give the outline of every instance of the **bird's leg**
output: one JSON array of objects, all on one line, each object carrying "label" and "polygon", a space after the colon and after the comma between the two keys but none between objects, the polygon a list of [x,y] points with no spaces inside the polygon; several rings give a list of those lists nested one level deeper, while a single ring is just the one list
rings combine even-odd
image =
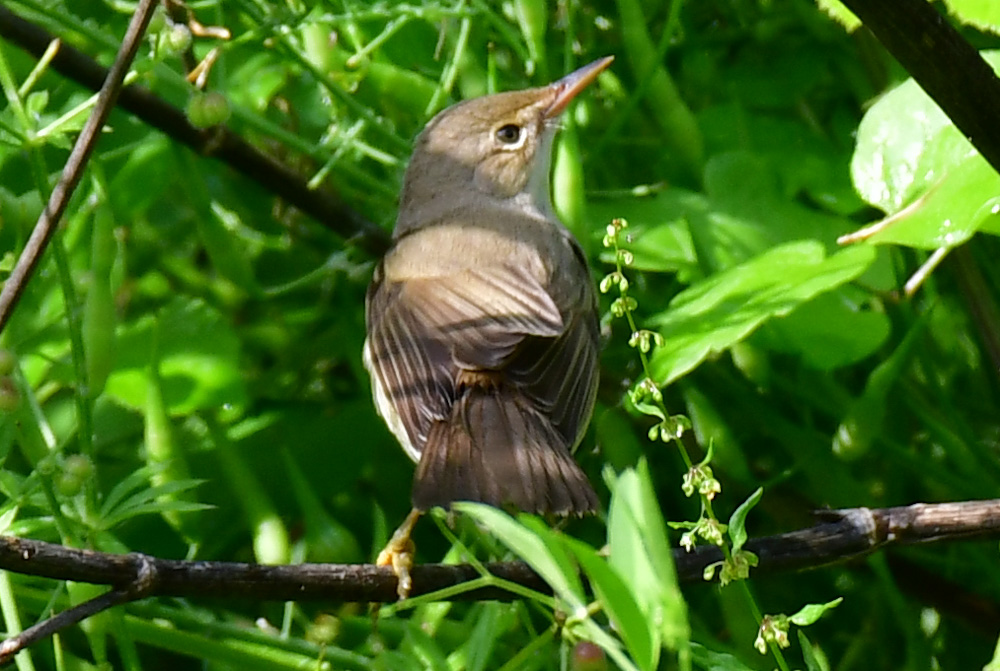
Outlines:
[{"label": "bird's leg", "polygon": [[412,587],[412,581],[410,573],[413,563],[415,548],[411,535],[414,527],[422,514],[420,510],[414,508],[394,533],[384,549],[379,554],[375,564],[379,566],[391,566],[398,580],[397,590],[400,600],[406,599]]}]

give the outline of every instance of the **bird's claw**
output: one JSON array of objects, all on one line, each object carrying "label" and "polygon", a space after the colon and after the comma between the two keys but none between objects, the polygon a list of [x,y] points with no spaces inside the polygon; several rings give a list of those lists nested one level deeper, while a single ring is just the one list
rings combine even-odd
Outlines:
[{"label": "bird's claw", "polygon": [[411,538],[411,533],[420,513],[414,509],[401,526],[396,530],[384,549],[379,554],[376,560],[376,566],[390,566],[397,578],[397,593],[401,601],[408,598],[412,585],[411,570],[414,564],[415,546]]}]

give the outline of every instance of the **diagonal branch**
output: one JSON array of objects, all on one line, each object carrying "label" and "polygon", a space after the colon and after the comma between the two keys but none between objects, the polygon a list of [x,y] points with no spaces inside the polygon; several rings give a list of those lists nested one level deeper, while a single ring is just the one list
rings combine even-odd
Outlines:
[{"label": "diagonal branch", "polygon": [[15,266],[0,292],[0,331],[2,331],[40,260],[81,178],[86,165],[122,87],[126,75],[136,54],[143,35],[156,6],[156,0],[141,0],[134,14],[113,65],[102,79],[96,104],[80,133],[47,204]]},{"label": "diagonal branch", "polygon": [[7,663],[20,651],[49,636],[92,616],[118,605],[147,596],[155,585],[156,575],[152,562],[140,556],[135,581],[124,587],[116,588],[34,625],[0,643],[0,665]]},{"label": "diagonal branch", "polygon": [[965,40],[940,12],[927,0],[843,0],[843,4],[855,14],[964,134],[995,169],[1000,173],[1000,125],[996,122],[1000,111],[1000,78],[969,42]]}]

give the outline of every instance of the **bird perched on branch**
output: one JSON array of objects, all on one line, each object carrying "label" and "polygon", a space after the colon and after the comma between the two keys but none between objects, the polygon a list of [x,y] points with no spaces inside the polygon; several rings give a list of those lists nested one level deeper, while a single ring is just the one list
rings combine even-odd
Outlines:
[{"label": "bird perched on branch", "polygon": [[553,213],[549,191],[552,145],[562,111],[613,60],[610,56],[586,66],[548,86],[487,96],[460,103],[439,113],[419,136],[405,178],[392,246],[376,270],[367,294],[364,362],[371,375],[376,407],[409,456],[417,462],[412,492],[413,510],[378,560],[395,566],[401,596],[409,592],[410,533],[421,512],[458,501],[473,501],[538,513],[579,515],[596,511],[599,499],[572,455],[589,422],[597,389],[599,332],[596,297],[584,255],[572,235]]}]

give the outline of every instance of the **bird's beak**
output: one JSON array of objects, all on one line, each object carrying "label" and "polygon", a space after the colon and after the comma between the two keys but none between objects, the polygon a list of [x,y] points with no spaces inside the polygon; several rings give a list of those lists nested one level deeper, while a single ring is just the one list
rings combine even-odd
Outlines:
[{"label": "bird's beak", "polygon": [[609,56],[593,62],[579,69],[548,86],[555,94],[555,98],[545,113],[547,118],[553,118],[559,116],[576,96],[580,92],[595,80],[597,76],[613,62],[614,56]]}]

